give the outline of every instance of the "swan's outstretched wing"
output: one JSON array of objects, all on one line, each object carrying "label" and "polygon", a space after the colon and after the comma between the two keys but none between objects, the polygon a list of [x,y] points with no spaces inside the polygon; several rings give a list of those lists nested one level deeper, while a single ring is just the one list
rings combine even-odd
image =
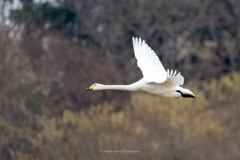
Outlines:
[{"label": "swan's outstretched wing", "polygon": [[133,45],[135,56],[137,60],[137,64],[138,66],[141,70],[143,74],[144,80],[145,78],[147,82],[163,83],[167,78],[167,73],[159,59],[155,52],[145,43],[145,41],[140,38],[134,38],[133,36],[132,41],[133,39]]}]

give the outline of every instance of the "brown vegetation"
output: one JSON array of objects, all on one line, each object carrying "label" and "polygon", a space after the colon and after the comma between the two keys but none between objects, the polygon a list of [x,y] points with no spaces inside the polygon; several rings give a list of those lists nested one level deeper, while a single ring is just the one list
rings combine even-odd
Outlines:
[{"label": "brown vegetation", "polygon": [[[240,159],[240,136],[239,109],[240,53],[239,43],[240,3],[235,0],[206,0],[200,1],[184,0],[180,2],[173,0],[164,1],[160,0],[140,1],[136,0],[128,1],[81,1],[75,0],[65,1],[57,8],[46,3],[42,4],[35,4],[30,1],[24,0],[23,9],[13,10],[11,14],[12,23],[9,27],[0,23],[0,159],[17,160],[79,159],[83,160],[94,159],[149,159],[154,160],[158,159],[171,160],[206,159],[213,160]],[[133,93],[118,91],[85,92],[84,89],[94,82],[99,82],[107,84],[120,83],[131,83],[141,78],[141,73],[137,66],[134,58],[131,40],[131,36],[139,36],[146,40],[157,53],[166,68],[176,69],[182,73],[186,79],[186,86],[194,91],[197,96],[195,100],[179,98],[173,99],[163,98],[143,93]],[[137,153],[131,153],[106,154],[106,150],[137,150]]]}]

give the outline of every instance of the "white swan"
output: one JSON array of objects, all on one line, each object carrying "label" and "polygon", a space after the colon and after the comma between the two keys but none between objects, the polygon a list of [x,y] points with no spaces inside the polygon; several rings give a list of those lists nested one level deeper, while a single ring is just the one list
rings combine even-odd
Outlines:
[{"label": "white swan", "polygon": [[155,52],[145,43],[145,41],[140,38],[136,38],[132,38],[133,43],[134,53],[137,60],[137,64],[140,69],[141,69],[143,76],[143,78],[136,82],[128,85],[105,85],[97,83],[95,83],[85,90],[118,90],[139,91],[143,91],[162,96],[167,97],[180,97],[178,96],[194,98],[197,97],[189,90],[181,87],[179,86],[184,84],[184,79],[179,72],[177,75],[177,71],[169,70],[166,71],[163,66]]}]

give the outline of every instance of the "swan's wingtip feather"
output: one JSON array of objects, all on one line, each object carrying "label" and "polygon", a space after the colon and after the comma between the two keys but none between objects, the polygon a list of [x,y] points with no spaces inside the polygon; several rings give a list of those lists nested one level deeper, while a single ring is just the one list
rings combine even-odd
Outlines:
[{"label": "swan's wingtip feather", "polygon": [[140,37],[134,37],[133,35],[132,39],[133,43],[137,44],[141,46],[141,45],[146,44],[145,40],[144,40]]}]

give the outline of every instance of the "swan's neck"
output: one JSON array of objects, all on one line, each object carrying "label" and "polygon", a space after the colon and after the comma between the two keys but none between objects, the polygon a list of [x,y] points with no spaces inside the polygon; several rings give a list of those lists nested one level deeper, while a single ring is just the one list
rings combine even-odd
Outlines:
[{"label": "swan's neck", "polygon": [[97,86],[96,89],[93,90],[121,90],[134,91],[138,90],[138,89],[137,85],[133,84],[125,85],[110,85],[98,84],[98,88]]}]

